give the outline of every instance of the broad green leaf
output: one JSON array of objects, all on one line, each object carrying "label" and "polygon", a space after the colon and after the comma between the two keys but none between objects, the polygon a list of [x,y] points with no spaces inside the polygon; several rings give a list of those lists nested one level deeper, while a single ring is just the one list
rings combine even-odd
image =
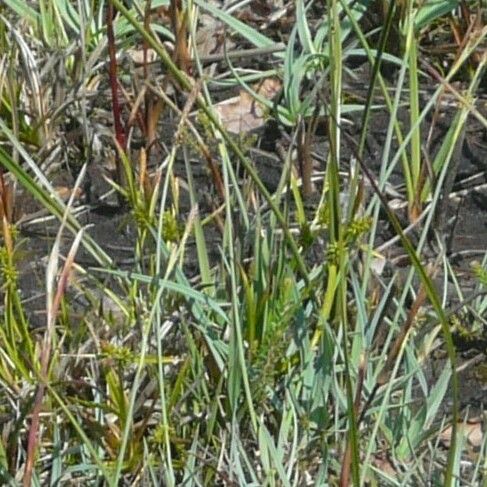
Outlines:
[{"label": "broad green leaf", "polygon": [[431,0],[426,2],[425,2],[416,15],[414,23],[417,30],[421,29],[427,26],[437,19],[457,8],[459,4],[459,0]]}]

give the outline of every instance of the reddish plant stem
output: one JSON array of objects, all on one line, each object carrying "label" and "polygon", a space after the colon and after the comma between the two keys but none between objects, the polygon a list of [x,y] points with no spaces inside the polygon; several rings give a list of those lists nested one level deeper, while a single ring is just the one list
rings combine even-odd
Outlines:
[{"label": "reddish plant stem", "polygon": [[52,341],[54,332],[54,328],[61,302],[67,288],[70,274],[79,243],[76,239],[67,257],[57,284],[56,293],[52,302],[48,307],[46,332],[44,338],[40,355],[39,383],[36,390],[29,431],[28,433],[27,456],[23,479],[23,487],[31,487],[34,466],[39,439],[40,414],[42,409],[42,405],[48,380]]},{"label": "reddish plant stem", "polygon": [[13,242],[10,230],[10,226],[12,219],[12,191],[5,181],[3,168],[0,168],[0,215],[2,222],[2,232],[4,240],[4,244],[10,260],[13,255]]},{"label": "reddish plant stem", "polygon": [[[145,101],[144,134],[148,135],[147,134],[147,130],[149,126],[150,121],[149,119],[152,108],[153,102],[153,97],[151,93],[147,89],[145,96]],[[147,56],[148,52],[149,45],[146,39],[144,39],[143,44],[143,65],[144,81],[148,83],[149,75],[149,69]],[[151,0],[148,0],[146,6],[144,17],[144,28],[149,32],[150,26],[150,22]],[[152,143],[152,137],[149,137],[149,140],[147,140],[147,148],[149,153]]]},{"label": "reddish plant stem", "polygon": [[23,487],[31,487],[33,470],[37,447],[38,441],[38,433],[40,421],[40,413],[44,395],[45,387],[43,383],[40,383],[36,391],[30,426],[28,434],[27,456],[25,469],[23,479]]},{"label": "reddish plant stem", "polygon": [[109,79],[112,96],[112,111],[114,120],[115,136],[117,141],[121,148],[125,151],[126,147],[126,135],[121,120],[121,115],[119,99],[117,71],[116,50],[113,26],[114,8],[111,0],[108,5],[107,16],[107,32],[109,56]]}]

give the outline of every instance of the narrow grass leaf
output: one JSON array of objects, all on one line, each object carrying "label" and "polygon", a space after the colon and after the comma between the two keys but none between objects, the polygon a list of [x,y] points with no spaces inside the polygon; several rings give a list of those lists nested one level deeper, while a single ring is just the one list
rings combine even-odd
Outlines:
[{"label": "narrow grass leaf", "polygon": [[129,271],[113,270],[102,268],[92,268],[93,271],[117,276],[129,280],[133,280],[148,284],[154,284],[158,286],[162,286],[185,297],[189,300],[194,300],[207,306],[226,322],[228,321],[228,317],[219,304],[204,293],[198,291],[191,287],[180,284],[154,276],[154,277]]},{"label": "narrow grass leaf", "polygon": [[194,0],[194,3],[204,10],[210,13],[227,25],[232,29],[239,34],[256,47],[273,47],[277,45],[275,41],[265,36],[248,25],[242,22],[231,15],[209,3],[201,0]]}]

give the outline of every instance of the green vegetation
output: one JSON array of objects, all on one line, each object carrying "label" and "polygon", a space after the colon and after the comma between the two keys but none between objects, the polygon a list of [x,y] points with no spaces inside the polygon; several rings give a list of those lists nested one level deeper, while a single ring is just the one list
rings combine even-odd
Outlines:
[{"label": "green vegetation", "polygon": [[[468,0],[295,1],[279,8],[271,2],[244,2],[225,7],[199,0],[37,0],[4,0],[0,5],[0,431],[0,484],[9,485],[299,486],[304,485],[484,485],[487,466],[486,441],[473,442],[460,392],[458,342],[481,343],[486,307],[487,255],[470,267],[474,290],[467,290],[452,262],[446,230],[448,202],[458,171],[469,118],[475,117],[487,131],[487,121],[476,103],[487,78],[487,18],[479,3]],[[257,145],[274,130],[277,176],[269,181]],[[380,154],[369,154],[366,143],[377,111],[386,116]],[[445,99],[452,118],[434,151],[429,141]],[[392,264],[391,247],[409,263],[402,270]],[[441,57],[427,50],[432,41],[450,47]],[[238,92],[241,97],[225,107],[216,101]],[[241,117],[242,130],[232,130],[233,117]],[[34,282],[34,266],[40,266],[42,278]],[[402,201],[398,211],[390,196]],[[367,66],[357,75],[353,67]]]}]

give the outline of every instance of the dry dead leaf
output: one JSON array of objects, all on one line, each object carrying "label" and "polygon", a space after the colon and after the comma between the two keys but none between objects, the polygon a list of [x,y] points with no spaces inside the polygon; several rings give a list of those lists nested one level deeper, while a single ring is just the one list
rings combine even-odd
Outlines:
[{"label": "dry dead leaf", "polygon": [[390,477],[395,478],[397,474],[397,472],[394,466],[389,460],[385,454],[381,453],[375,455],[373,459],[373,463],[376,468],[382,472]]},{"label": "dry dead leaf", "polygon": [[[73,188],[72,188],[65,186],[58,186],[54,188],[57,194],[63,201],[67,201],[71,196],[73,192]],[[80,188],[79,187],[74,189],[75,192],[74,197],[75,201],[79,200],[80,199],[84,196],[84,191]]]},{"label": "dry dead leaf", "polygon": [[225,38],[225,31],[222,23],[217,21],[210,16],[203,16],[202,25],[198,30],[196,34],[196,39],[195,41],[196,49],[200,58],[204,58],[210,55],[220,54],[223,55],[224,49],[224,45],[227,51],[230,51],[235,48],[235,43],[229,38]]},{"label": "dry dead leaf", "polygon": [[371,261],[371,268],[373,271],[377,276],[381,276],[383,272],[387,262],[387,259],[382,255],[378,253],[375,253]]},{"label": "dry dead leaf", "polygon": [[[229,132],[236,133],[246,133],[256,129],[264,125],[265,121],[265,108],[246,91],[241,90],[239,96],[228,99],[215,105],[215,109],[219,115],[223,125]],[[261,96],[270,100],[278,93],[281,87],[280,81],[273,78],[269,78],[253,86],[252,89]]]},{"label": "dry dead leaf", "polygon": [[[134,63],[136,65],[142,65],[144,62],[144,51],[142,47],[138,49],[127,49],[127,53]],[[151,48],[147,48],[147,63],[153,63],[157,58],[156,52]]]},{"label": "dry dead leaf", "polygon": [[[482,422],[477,418],[464,422],[458,422],[458,432],[462,434],[467,440],[470,445],[475,448],[478,448],[482,445],[483,439]],[[451,445],[452,427],[451,424],[441,432],[440,437],[441,444],[447,448]]]}]

